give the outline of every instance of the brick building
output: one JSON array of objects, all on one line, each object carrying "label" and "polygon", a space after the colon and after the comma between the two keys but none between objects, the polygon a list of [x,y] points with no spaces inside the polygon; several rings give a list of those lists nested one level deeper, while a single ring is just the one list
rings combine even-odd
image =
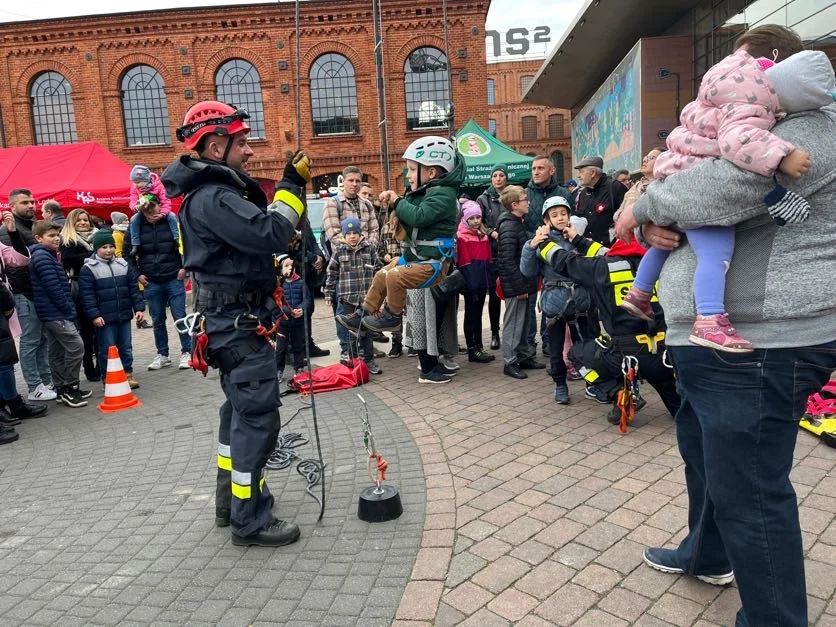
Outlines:
[{"label": "brick building", "polygon": [[520,153],[532,155],[549,155],[555,164],[558,178],[561,182],[571,178],[571,139],[570,114],[569,110],[546,107],[520,101],[530,82],[541,66],[542,60],[493,62],[487,66],[488,116],[488,130],[499,139]]},{"label": "brick building", "polygon": [[[278,179],[287,152],[297,148],[294,3],[280,3],[131,13],[0,24],[0,140],[3,146],[98,141],[128,163],[144,163],[158,171],[184,150],[173,133],[189,107],[199,100],[219,98],[250,110],[254,156],[249,163],[252,176]],[[386,0],[382,9],[383,53],[392,183],[397,189],[403,149],[415,138],[432,133],[446,135],[444,113],[448,100],[448,71],[457,126],[472,117],[485,126],[487,122],[486,73],[484,29],[489,0],[448,1],[449,65],[445,53],[442,0]],[[317,188],[335,184],[334,175],[350,162],[362,167],[378,190],[382,184],[382,175],[372,11],[369,0],[320,0],[301,3],[300,74],[301,144],[314,159]]]}]

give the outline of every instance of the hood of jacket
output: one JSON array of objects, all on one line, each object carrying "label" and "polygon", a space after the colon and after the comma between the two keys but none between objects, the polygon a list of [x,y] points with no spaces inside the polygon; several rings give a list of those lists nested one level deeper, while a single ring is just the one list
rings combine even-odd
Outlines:
[{"label": "hood of jacket", "polygon": [[37,251],[41,250],[45,251],[54,257],[58,258],[58,251],[53,250],[49,248],[42,244],[37,243],[30,246],[29,245],[30,255],[35,253]]},{"label": "hood of jacket", "polygon": [[169,198],[187,194],[199,187],[206,184],[226,185],[246,192],[248,199],[255,204],[262,207],[266,206],[267,202],[266,196],[257,182],[244,173],[217,162],[194,158],[188,155],[183,155],[167,166],[162,175],[161,179]]}]

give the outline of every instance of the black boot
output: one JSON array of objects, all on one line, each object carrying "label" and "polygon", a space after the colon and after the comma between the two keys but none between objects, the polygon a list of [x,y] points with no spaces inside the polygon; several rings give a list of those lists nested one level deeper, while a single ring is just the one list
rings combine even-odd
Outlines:
[{"label": "black boot", "polygon": [[19,435],[14,428],[6,426],[0,426],[0,445],[10,443],[15,441],[19,439]]},{"label": "black boot", "polygon": [[318,357],[330,356],[330,350],[320,348],[311,340],[309,343],[309,353],[311,358]]},{"label": "black boot", "polygon": [[491,337],[491,341],[490,346],[491,350],[496,350],[500,349],[501,345],[500,339],[499,332],[492,332]]},{"label": "black boot", "polygon": [[255,534],[248,536],[241,536],[231,533],[232,544],[238,546],[258,546],[275,547],[290,544],[297,541],[300,535],[300,529],[295,523],[283,521],[278,519],[272,519],[274,520],[260,529]]},{"label": "black boot", "polygon": [[46,413],[49,408],[45,405],[39,405],[26,403],[19,394],[18,396],[6,402],[6,406],[11,417],[17,419],[24,419],[40,417]]},{"label": "black boot", "polygon": [[12,427],[21,424],[21,420],[10,415],[7,411],[5,403],[0,403],[0,428],[7,427]]}]

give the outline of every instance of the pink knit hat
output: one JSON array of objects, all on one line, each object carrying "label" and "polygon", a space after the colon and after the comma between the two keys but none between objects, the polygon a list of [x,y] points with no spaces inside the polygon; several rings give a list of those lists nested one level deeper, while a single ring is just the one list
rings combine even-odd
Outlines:
[{"label": "pink knit hat", "polygon": [[469,227],[468,220],[473,217],[482,217],[482,211],[480,205],[476,202],[472,200],[465,200],[462,204],[462,212],[461,225],[465,227]]}]

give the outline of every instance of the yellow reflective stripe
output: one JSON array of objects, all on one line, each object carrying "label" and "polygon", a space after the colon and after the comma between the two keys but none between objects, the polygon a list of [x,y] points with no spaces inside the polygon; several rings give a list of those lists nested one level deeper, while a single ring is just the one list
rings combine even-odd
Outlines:
[{"label": "yellow reflective stripe", "polygon": [[251,486],[247,485],[241,485],[234,482],[232,484],[232,492],[233,496],[239,499],[244,500],[251,498]]},{"label": "yellow reflective stripe", "polygon": [[611,272],[609,276],[611,283],[633,282],[634,278],[632,271],[628,270],[619,271]]},{"label": "yellow reflective stripe", "polygon": [[230,471],[232,470],[232,462],[230,457],[224,456],[218,453],[218,468],[223,470]]},{"label": "yellow reflective stripe", "polygon": [[590,245],[585,255],[587,257],[592,257],[596,256],[603,246],[599,243],[593,241]]},{"label": "yellow reflective stripe", "polygon": [[601,377],[595,370],[585,368],[581,368],[579,371],[582,375],[585,381],[589,383],[593,383]]},{"label": "yellow reflective stripe", "polygon": [[541,248],[539,254],[544,261],[549,262],[550,258],[553,253],[553,250],[557,248],[557,244],[554,242],[549,242]]},{"label": "yellow reflective stripe", "polygon": [[298,197],[288,190],[284,189],[279,189],[274,196],[274,203],[281,202],[291,207],[296,212],[297,216],[301,216],[304,210],[304,205]]},{"label": "yellow reflective stripe", "polygon": [[259,482],[259,491],[263,493],[263,489],[266,479],[263,475]]}]

